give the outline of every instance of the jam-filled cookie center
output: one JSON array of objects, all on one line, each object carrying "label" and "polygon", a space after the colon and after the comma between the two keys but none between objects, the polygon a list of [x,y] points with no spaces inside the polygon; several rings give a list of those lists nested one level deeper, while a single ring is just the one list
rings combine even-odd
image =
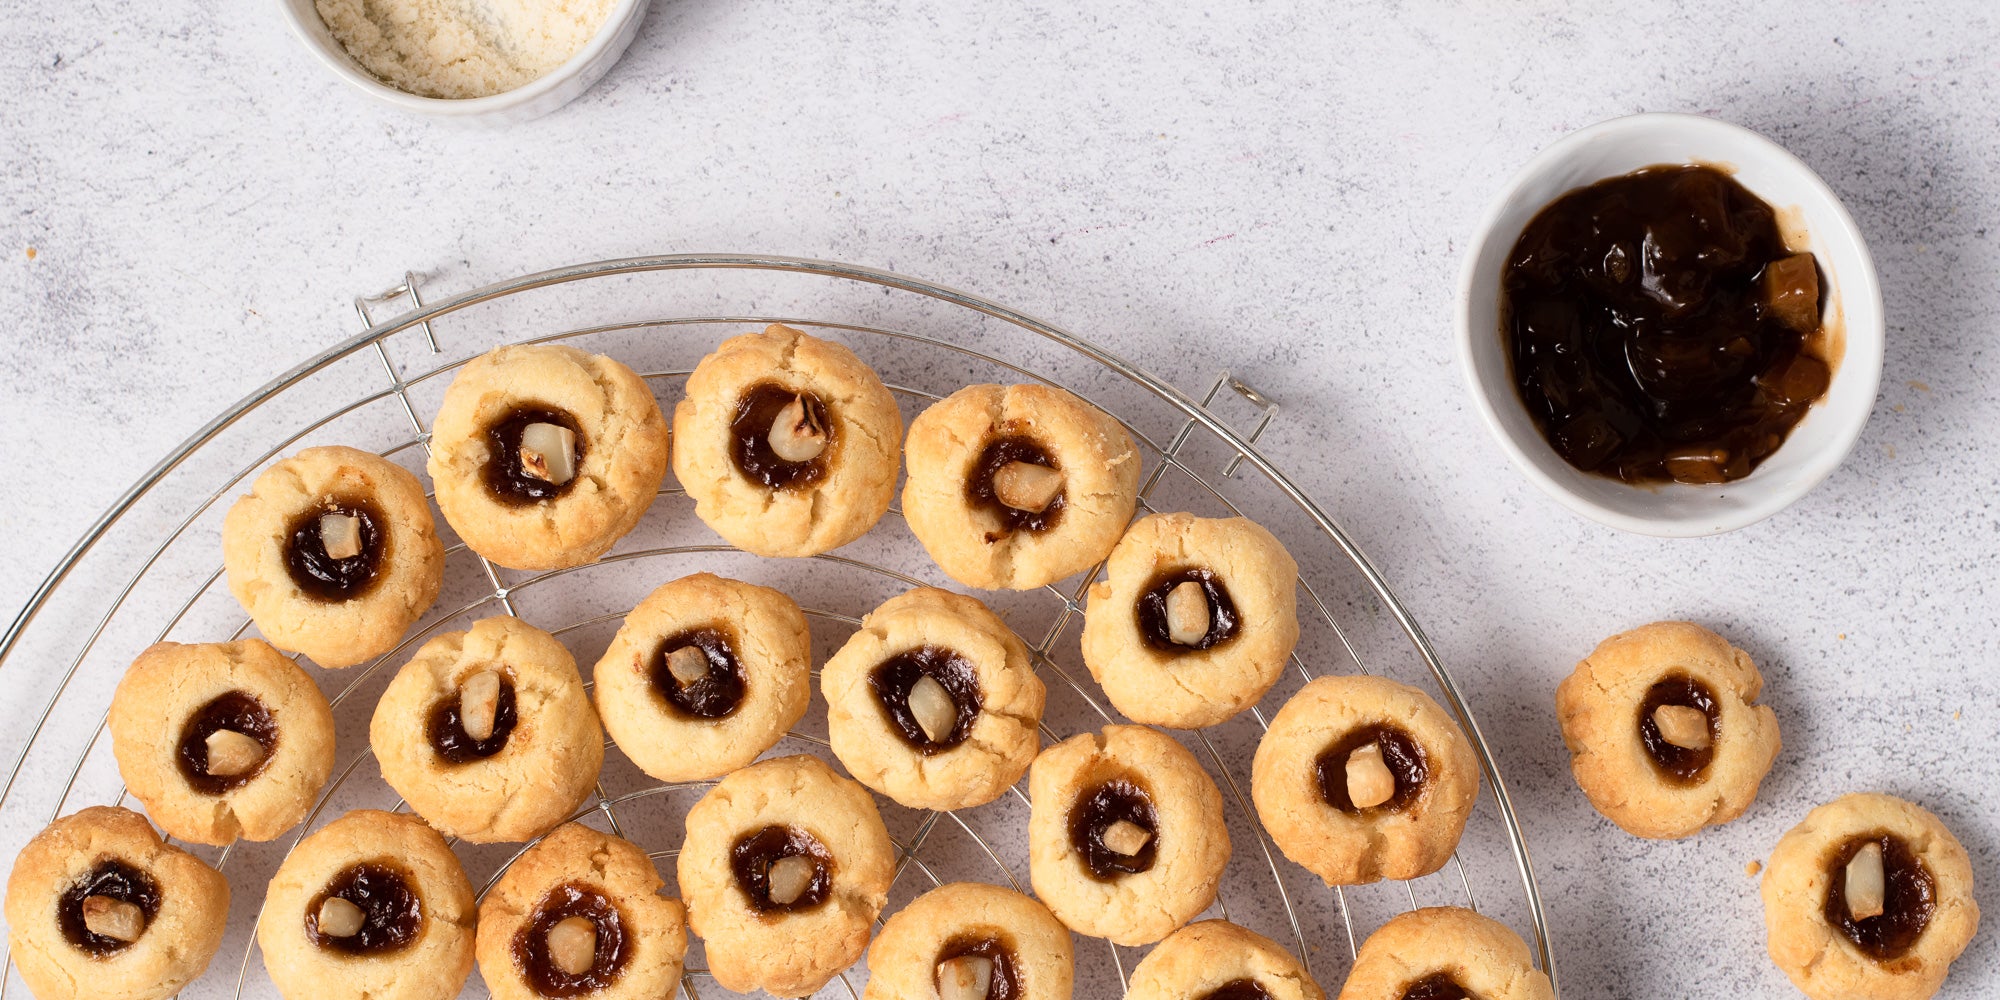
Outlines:
[{"label": "jam-filled cookie center", "polygon": [[972,466],[967,483],[967,499],[974,508],[988,512],[999,522],[1000,530],[988,534],[989,542],[1017,532],[1042,532],[1057,525],[1067,504],[1065,475],[1051,453],[1034,439],[1019,434],[1000,437],[988,443]]},{"label": "jam-filled cookie center", "polygon": [[1141,635],[1149,647],[1165,652],[1179,652],[1210,649],[1235,637],[1239,626],[1239,616],[1224,584],[1212,570],[1196,567],[1165,572],[1155,577],[1140,594],[1136,603],[1136,616]]},{"label": "jam-filled cookie center", "polygon": [[731,455],[740,473],[772,490],[810,487],[826,475],[828,457],[834,443],[834,428],[827,406],[816,394],[771,383],[758,383],[741,395],[730,429]]},{"label": "jam-filled cookie center", "polygon": [[1828,856],[1829,887],[1823,910],[1825,921],[1845,935],[1856,947],[1878,961],[1891,961],[1906,954],[1925,931],[1937,903],[1934,877],[1902,838],[1882,830],[1846,840]]},{"label": "jam-filled cookie center", "polygon": [[421,933],[424,917],[422,901],[409,876],[398,867],[385,860],[353,865],[335,875],[307,906],[304,921],[307,938],[320,947],[352,955],[378,955],[401,950],[415,941]]},{"label": "jam-filled cookie center", "polygon": [[591,886],[567,882],[549,891],[516,933],[512,945],[515,962],[529,986],[542,996],[557,998],[573,997],[608,987],[615,981],[631,958],[621,911],[606,895]]},{"label": "jam-filled cookie center", "polygon": [[150,873],[116,858],[104,858],[66,890],[58,901],[58,921],[65,938],[72,946],[92,956],[103,957],[118,952],[140,938],[160,908],[162,897],[160,885]]},{"label": "jam-filled cookie center", "polygon": [[955,651],[941,646],[925,645],[884,660],[869,675],[870,686],[891,725],[909,746],[928,756],[963,744],[980,712],[982,697],[973,663]]},{"label": "jam-filled cookie center", "polygon": [[218,696],[197,709],[183,725],[176,758],[184,779],[198,792],[217,796],[240,787],[259,774],[276,748],[279,733],[273,716],[257,698],[243,691],[231,691]]},{"label": "jam-filled cookie center", "polygon": [[1375,809],[1393,812],[1403,810],[1418,799],[1428,778],[1427,752],[1407,732],[1390,725],[1368,725],[1352,731],[1330,745],[1317,757],[1314,768],[1323,800],[1336,809],[1349,814]]},{"label": "jam-filled cookie center", "polygon": [[1200,996],[1197,1000],[1274,1000],[1273,996],[1257,979],[1243,978],[1230,981]]},{"label": "jam-filled cookie center", "polygon": [[720,628],[705,627],[689,630],[669,637],[662,642],[650,670],[651,683],[656,691],[676,710],[699,719],[718,719],[730,716],[741,704],[745,694],[745,673],[730,636]]},{"label": "jam-filled cookie center", "polygon": [[1466,989],[1449,973],[1440,972],[1412,982],[1402,992],[1399,1000],[1478,1000],[1475,996]]},{"label": "jam-filled cookie center", "polygon": [[586,453],[586,442],[576,419],[568,412],[551,407],[533,404],[520,406],[489,427],[486,434],[489,452],[483,475],[489,494],[504,504],[522,506],[561,497],[575,487]]},{"label": "jam-filled cookie center", "polygon": [[824,904],[831,894],[834,862],[830,851],[815,837],[799,828],[773,825],[743,836],[730,852],[733,875],[755,910],[768,913],[799,912]]},{"label": "jam-filled cookie center", "polygon": [[939,951],[935,965],[934,978],[938,997],[942,1000],[1022,1000],[1024,995],[1017,958],[1011,944],[1000,936],[972,934],[953,938]]},{"label": "jam-filled cookie center", "polygon": [[1159,827],[1156,809],[1149,793],[1133,780],[1117,779],[1101,783],[1079,799],[1068,817],[1072,845],[1095,880],[1112,881],[1123,875],[1144,873],[1152,868],[1157,857]]},{"label": "jam-filled cookie center", "polygon": [[387,547],[387,519],[373,502],[358,498],[336,498],[298,514],[288,526],[285,559],[287,571],[296,586],[308,596],[331,603],[363,596],[375,586]]},{"label": "jam-filled cookie center", "polygon": [[1656,769],[1666,778],[1678,784],[1692,784],[1700,779],[1713,758],[1720,727],[1720,709],[1713,692],[1705,684],[1683,673],[1676,673],[1661,679],[1650,687],[1640,706],[1638,728],[1641,740]]},{"label": "jam-filled cookie center", "polygon": [[456,692],[438,701],[431,710],[427,726],[427,738],[437,756],[448,764],[464,764],[492,757],[502,751],[519,721],[514,683],[502,669],[484,668],[470,673],[460,681]]}]

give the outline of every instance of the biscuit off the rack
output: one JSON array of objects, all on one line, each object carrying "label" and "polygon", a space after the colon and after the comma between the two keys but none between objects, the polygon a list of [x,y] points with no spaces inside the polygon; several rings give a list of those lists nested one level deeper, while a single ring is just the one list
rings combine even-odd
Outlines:
[{"label": "biscuit off the rack", "polygon": [[479,907],[477,954],[481,976],[494,1000],[537,1000],[588,995],[597,1000],[653,1000],[674,995],[679,986],[687,944],[682,905],[657,894],[664,884],[646,852],[626,840],[571,822],[556,829],[511,863]]},{"label": "biscuit off the rack", "polygon": [[1357,885],[1385,878],[1407,880],[1438,871],[1456,849],[1480,788],[1480,766],[1468,741],[1445,710],[1419,690],[1385,679],[1367,676],[1327,676],[1308,683],[1277,713],[1259,744],[1253,763],[1252,796],[1259,818],[1285,855],[1332,885]]},{"label": "biscuit off the rack", "polygon": [[1107,579],[1091,586],[1081,644],[1084,661],[1115,707],[1133,721],[1179,728],[1198,728],[1220,723],[1257,702],[1275,683],[1293,651],[1299,632],[1296,611],[1297,565],[1277,538],[1246,518],[1210,519],[1178,513],[1149,515],[1128,529],[1107,560]]},{"label": "biscuit off the rack", "polygon": [[113,696],[107,721],[120,774],[150,815],[169,835],[198,843],[227,846],[238,838],[270,841],[302,820],[330,775],[335,755],[335,725],[329,705],[313,680],[291,660],[260,639],[235,642],[182,645],[164,641],[146,649],[129,668]]},{"label": "biscuit off the rack", "polygon": [[669,783],[717,778],[749,763],[777,743],[804,714],[810,701],[811,639],[806,617],[796,603],[780,591],[699,572],[660,586],[633,609],[594,668],[594,697],[606,729],[628,757],[650,776]]},{"label": "biscuit off the rack", "polygon": [[846,347],[775,323],[762,332],[732,337],[703,359],[688,378],[685,398],[675,407],[675,474],[697,504],[696,514],[729,543],[757,555],[775,557],[811,556],[841,546],[865,534],[887,512],[900,459],[902,423],[894,398],[875,373]]},{"label": "biscuit off the rack", "polygon": [[1764,871],[1761,886],[1770,957],[1803,993],[1816,1000],[1923,1000],[1936,994],[1977,929],[1980,915],[1974,896],[1972,863],[1964,847],[1936,816],[1909,802],[1884,794],[1849,794],[1815,809],[1779,840]]},{"label": "biscuit off the rack", "polygon": [[385,780],[438,831],[475,843],[529,840],[571,815],[593,789],[603,760],[603,733],[570,653],[553,635],[504,615],[479,621],[469,631],[440,634],[427,642],[386,687],[370,722],[370,741]]},{"label": "biscuit off the rack", "polygon": [[346,447],[312,447],[271,466],[229,510],[221,532],[229,588],[273,646],[307,655],[323,667],[340,668],[360,663],[391,649],[435,600],[442,580],[444,549],[436,534],[423,487],[414,475],[380,456]]},{"label": "biscuit off the rack", "polygon": [[902,497],[905,519],[934,561],[954,579],[971,587],[1024,590],[1039,587],[1097,565],[1123,534],[1135,509],[1141,462],[1133,441],[1116,419],[1069,393],[1046,385],[976,385],[963,388],[928,408],[912,422],[908,439],[908,475]]},{"label": "biscuit off the rack", "polygon": [[1558,687],[1556,706],[1574,777],[1595,808],[1630,834],[1657,839],[1680,838],[1739,817],[1753,801],[1781,746],[1776,717],[1771,707],[1755,704],[1764,682],[1749,656],[1706,628],[1687,622],[1660,622],[1617,635],[1602,641]]},{"label": "biscuit off the rack", "polygon": [[860,627],[822,669],[821,684],[828,703],[829,738],[836,756],[860,782],[910,808],[945,810],[968,808],[992,801],[1016,783],[1036,757],[1046,690],[1031,666],[1026,645],[977,599],[934,588],[919,588],[891,598],[866,617]]},{"label": "biscuit off the rack", "polygon": [[1224,920],[1208,920],[1189,925],[1167,937],[1134,968],[1125,1000],[1179,1000],[1196,997],[1205,1000],[1325,1000],[1322,990],[1295,956],[1272,940]]},{"label": "biscuit off the rack", "polygon": [[862,1000],[984,1000],[1000,996],[1012,1000],[1068,1000],[1072,994],[1074,956],[1070,933],[1042,904],[1016,891],[988,883],[947,883],[921,895],[887,920],[868,951],[869,979]]},{"label": "biscuit off the rack", "polygon": [[58,819],[31,840],[16,858],[7,886],[5,910],[12,959],[31,991],[42,1000],[159,1000],[174,994],[204,971],[221,942],[228,917],[230,893],[226,879],[194,856],[163,842],[143,816],[122,808],[98,806]]},{"label": "biscuit off the rack", "polygon": [[1534,967],[1528,945],[1507,926],[1463,907],[1427,907],[1397,915],[1368,937],[1361,947],[1337,1000],[1555,1000],[1555,991],[1548,975]]},{"label": "biscuit off the rack", "polygon": [[636,525],[655,497],[668,462],[669,430],[645,381],[617,360],[561,345],[504,346],[467,362],[446,392],[433,429],[428,468],[444,518],[473,551],[499,565],[519,570],[548,570],[593,562]]},{"label": "biscuit off the rack", "polygon": [[373,810],[351,811],[301,841],[286,858],[269,884],[256,932],[267,973],[286,1000],[446,1000],[457,995],[474,964],[474,893],[457,859],[440,835],[415,816]]},{"label": "biscuit off the rack", "polygon": [[707,792],[687,814],[685,839],[678,860],[678,878],[694,931],[703,939],[712,976],[726,989],[745,993],[757,988],[783,998],[812,995],[863,954],[894,877],[896,851],[869,792],[813,756],[766,759],[729,775]]}]

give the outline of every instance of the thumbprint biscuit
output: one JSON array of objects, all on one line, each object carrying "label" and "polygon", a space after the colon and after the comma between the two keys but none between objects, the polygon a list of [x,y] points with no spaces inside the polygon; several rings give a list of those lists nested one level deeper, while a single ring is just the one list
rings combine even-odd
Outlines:
[{"label": "thumbprint biscuit", "polygon": [[158,1000],[175,994],[204,971],[221,942],[228,916],[230,893],[225,878],[192,855],[164,843],[141,815],[118,807],[91,807],[55,821],[31,840],[15,860],[7,885],[5,908],[12,959],[32,993],[43,1000]]},{"label": "thumbprint biscuit", "polygon": [[423,817],[441,832],[475,843],[529,840],[570,816],[594,788],[603,758],[603,733],[570,653],[552,636],[511,616],[481,620],[468,631],[440,634],[425,644],[387,686],[370,722],[370,740],[386,781]]},{"label": "thumbprint biscuit", "polygon": [[1447,906],[1418,909],[1392,918],[1365,941],[1337,1000],[1554,1000],[1556,995],[1550,978],[1534,966],[1528,945],[1507,926],[1467,909]]},{"label": "thumbprint biscuit", "polygon": [[131,665],[114,693],[108,720],[115,757],[128,788],[169,835],[198,843],[227,846],[239,837],[266,842],[299,823],[330,775],[335,755],[335,727],[328,702],[310,677],[291,660],[260,639],[230,642],[184,645],[164,641],[146,649]]},{"label": "thumbprint biscuit", "polygon": [[1125,1000],[1325,1000],[1323,991],[1296,957],[1272,940],[1224,920],[1207,920],[1186,926],[1163,941],[1135,967]]},{"label": "thumbprint biscuit", "polygon": [[894,397],[873,371],[846,347],[777,323],[760,332],[731,337],[701,361],[688,379],[686,396],[675,408],[675,474],[696,502],[696,515],[731,544],[761,557],[810,556],[847,544],[869,531],[889,508],[900,458],[902,422]]},{"label": "thumbprint biscuit", "polygon": [[862,1000],[992,1000],[1069,1000],[1072,994],[1073,954],[1070,932],[1041,904],[1017,891],[982,883],[947,883],[920,896],[887,920],[868,952],[869,979]]},{"label": "thumbprint biscuit", "polygon": [[978,806],[999,797],[1025,773],[1039,749],[1039,725],[1045,701],[1045,686],[1033,672],[1025,644],[979,600],[934,588],[919,588],[890,599],[871,613],[822,671],[821,684],[828,702],[829,738],[835,753],[857,780],[903,805],[923,809],[950,810]]},{"label": "thumbprint biscuit", "polygon": [[1673,840],[1737,818],[1751,805],[1782,744],[1774,711],[1756,703],[1764,680],[1749,656],[1709,630],[1689,622],[1660,622],[1615,635],[1601,642],[1558,687],[1556,705],[1575,780],[1599,812],[1634,836]]},{"label": "thumbprint biscuit", "polygon": [[1040,753],[1030,771],[1030,873],[1036,893],[1064,924],[1077,932],[1129,946],[1153,943],[1177,929],[1213,903],[1231,850],[1218,789],[1190,752],[1169,736],[1144,726],[1110,725],[1098,733],[1079,734]]},{"label": "thumbprint biscuit", "polygon": [[1094,566],[1109,553],[1134,515],[1141,462],[1133,441],[1120,424],[1104,412],[1059,388],[1033,385],[971,385],[932,405],[912,422],[907,445],[909,470],[903,493],[903,512],[912,530],[939,567],[960,583],[986,589],[1033,589]]},{"label": "thumbprint biscuit", "polygon": [[1296,563],[1271,533],[1246,518],[1209,519],[1176,513],[1148,515],[1134,524],[1112,550],[1105,580],[1092,585],[1081,642],[1084,661],[1115,707],[1133,721],[1177,728],[1199,728],[1220,723],[1258,702],[1277,680],[1297,643]]},{"label": "thumbprint biscuit", "polygon": [[502,346],[465,364],[448,388],[434,424],[428,468],[444,518],[472,550],[496,564],[518,570],[547,570],[591,563],[634,527],[655,499],[668,462],[669,430],[646,381],[618,361],[562,345]]},{"label": "thumbprint biscuit", "polygon": [[442,581],[444,554],[421,483],[410,472],[376,455],[344,446],[308,448],[271,466],[229,510],[222,528],[224,562],[229,588],[267,640],[278,648],[307,655],[321,666],[341,669],[389,651],[434,602]]},{"label": "thumbprint biscuit", "polygon": [[1285,855],[1332,885],[1364,884],[1384,878],[1405,880],[1436,872],[1454,853],[1480,788],[1479,764],[1470,744],[1446,711],[1420,690],[1371,676],[1328,676],[1309,682],[1274,716],[1253,760],[1252,794],[1259,818]]},{"label": "thumbprint biscuit", "polygon": [[622,750],[646,773],[663,782],[715,779],[749,763],[776,744],[805,713],[810,699],[811,643],[807,620],[797,604],[780,591],[700,572],[662,585],[632,610],[594,669],[594,696],[607,730]]}]

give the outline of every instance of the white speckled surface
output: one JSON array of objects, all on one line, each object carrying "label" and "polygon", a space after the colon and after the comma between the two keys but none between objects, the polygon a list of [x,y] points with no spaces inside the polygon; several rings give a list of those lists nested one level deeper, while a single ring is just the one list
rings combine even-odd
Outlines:
[{"label": "white speckled surface", "polygon": [[[959,285],[1049,318],[1192,388],[1222,366],[1242,371],[1289,405],[1268,449],[1347,524],[1424,623],[1471,697],[1525,812],[1568,997],[1784,996],[1790,988],[1764,957],[1755,881],[1743,871],[1815,802],[1875,787],[1910,797],[1942,815],[1971,851],[1985,909],[2000,915],[2000,695],[1995,648],[2000,471],[1994,330],[2000,327],[1999,19],[1988,2],[1623,5],[1387,3],[818,4],[788,0],[659,0],[627,58],[590,94],[551,117],[504,131],[463,131],[379,112],[311,65],[266,3],[189,6],[82,1],[0,10],[0,341],[5,564],[0,564],[0,607],[8,617],[100,509],[209,415],[351,329],[348,299],[416,268],[449,290],[557,264],[642,252],[745,250],[843,258]],[[1890,341],[1881,402],[1853,459],[1797,508],[1723,538],[1665,542],[1616,533],[1564,513],[1508,468],[1466,406],[1448,335],[1458,247],[1504,175],[1564,130],[1635,110],[1699,110],[1765,131],[1806,158],[1846,200],[1874,247],[1887,299]],[[1595,815],[1571,782],[1552,711],[1553,685],[1602,634],[1659,617],[1689,617],[1720,629],[1762,663],[1787,745],[1754,810],[1733,825],[1672,845],[1636,841]],[[1991,930],[1973,942],[1943,995],[2000,993],[2000,949]]]}]

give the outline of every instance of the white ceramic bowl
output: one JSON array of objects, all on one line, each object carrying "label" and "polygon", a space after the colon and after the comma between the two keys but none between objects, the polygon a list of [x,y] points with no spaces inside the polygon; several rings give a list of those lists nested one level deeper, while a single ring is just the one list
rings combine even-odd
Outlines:
[{"label": "white ceramic bowl", "polygon": [[[1467,253],[1459,276],[1458,331],[1460,361],[1478,413],[1514,463],[1532,482],[1571,510],[1608,525],[1645,534],[1679,537],[1713,534],[1744,527],[1782,510],[1827,477],[1853,448],[1874,406],[1884,355],[1883,305],[1876,272],[1862,235],[1834,193],[1809,167],[1785,149],[1755,132],[1717,120],[1686,114],[1649,113],[1606,121],[1570,134],[1547,148],[1522,168],[1488,210]],[[1546,443],[1517,395],[1499,328],[1499,284],[1507,256],[1527,223],[1547,204],[1573,189],[1651,165],[1705,163],[1731,170],[1736,180],[1779,211],[1781,222],[1798,222],[1826,280],[1826,321],[1845,334],[1827,394],[1795,428],[1780,449],[1742,480],[1710,486],[1637,487],[1575,470]]]},{"label": "white ceramic bowl", "polygon": [[570,102],[602,78],[624,53],[636,35],[651,0],[617,0],[599,30],[583,48],[551,72],[518,88],[491,96],[461,100],[424,97],[404,92],[376,78],[349,56],[322,21],[312,0],[278,0],[278,6],[295,34],[320,63],[352,87],[391,107],[454,121],[492,125],[516,123],[544,115]]}]

